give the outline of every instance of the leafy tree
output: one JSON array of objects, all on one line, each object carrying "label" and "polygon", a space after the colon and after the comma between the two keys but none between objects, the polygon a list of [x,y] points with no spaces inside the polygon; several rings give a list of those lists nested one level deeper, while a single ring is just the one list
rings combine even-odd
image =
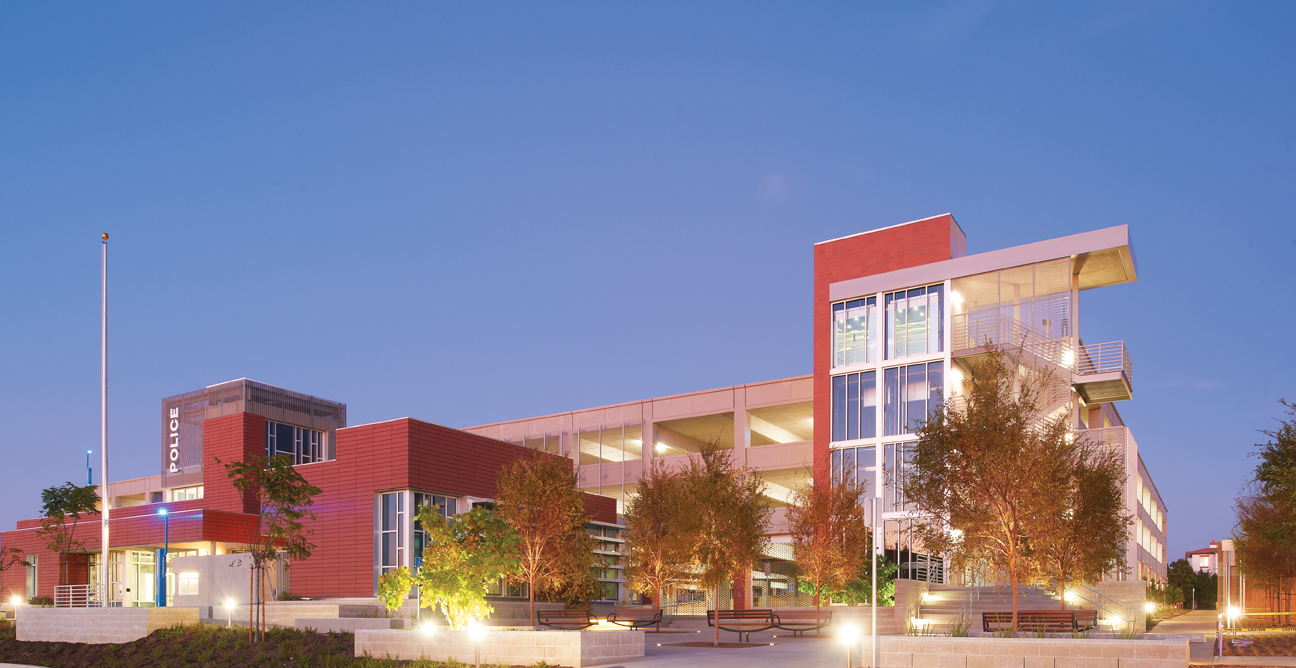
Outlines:
[{"label": "leafy tree", "polygon": [[[252,563],[250,577],[260,586],[263,582],[268,566],[277,562],[285,555],[287,559],[300,560],[308,559],[315,545],[306,538],[314,532],[300,524],[303,517],[313,520],[317,517],[309,508],[313,503],[313,497],[321,493],[321,489],[312,485],[295,469],[290,455],[276,455],[269,458],[254,454],[247,462],[223,462],[217,457],[216,462],[224,467],[228,478],[240,493],[246,506],[254,501],[258,511],[253,522],[249,523],[248,550]],[[250,601],[258,601],[260,639],[264,640],[264,603],[252,592],[253,586],[250,581]]]},{"label": "leafy tree", "polygon": [[515,531],[504,521],[492,515],[488,509],[479,506],[466,513],[456,515],[454,521],[447,521],[434,506],[422,506],[417,515],[427,539],[422,562],[412,582],[420,587],[421,607],[440,608],[452,629],[461,630],[477,619],[489,616],[494,609],[485,600],[488,583],[516,574],[519,555],[519,539]]},{"label": "leafy tree", "polygon": [[[765,483],[749,469],[734,465],[730,451],[711,443],[702,447],[699,454],[691,455],[684,477],[685,490],[696,505],[686,534],[693,539],[693,560],[701,586],[714,591],[717,611],[719,608],[721,586],[739,575],[746,573],[761,556],[765,540],[764,527],[772,511],[764,493]],[[715,628],[714,644],[719,645],[719,624]]]},{"label": "leafy tree", "polygon": [[822,597],[832,591],[841,590],[854,578],[857,567],[871,542],[871,532],[867,524],[863,503],[866,485],[835,473],[826,480],[819,480],[795,492],[792,503],[787,509],[787,521],[792,540],[794,555],[803,582],[811,587],[816,607],[820,606]]},{"label": "leafy tree", "polygon": [[[840,588],[828,590],[828,595],[834,600],[842,601],[849,606],[872,603],[872,565],[871,556],[866,555],[856,568],[854,576]],[[895,583],[898,570],[898,565],[890,560],[879,556],[878,583],[878,606],[893,606],[895,599]],[[798,584],[798,592],[814,594],[816,589],[812,582],[801,580]]]},{"label": "leafy tree", "polygon": [[[1132,519],[1125,509],[1122,487],[1125,480],[1123,454],[1115,449],[1082,440],[1076,441],[1068,448],[1064,442],[1051,449],[1061,458],[1061,479],[1057,481],[1055,491],[1063,500],[1062,512],[1044,526],[1034,542],[1040,552],[1043,572],[1060,592],[1065,592],[1072,584],[1097,582],[1104,574],[1124,571],[1125,545]],[[1065,610],[1067,597],[1061,596],[1061,608]]]},{"label": "leafy tree", "polygon": [[915,527],[915,533],[935,552],[947,554],[955,568],[966,568],[983,559],[1008,578],[1012,593],[1013,626],[1016,622],[1019,584],[1038,581],[1044,567],[1042,550],[1035,543],[1066,510],[1067,495],[1058,494],[1056,486],[1067,478],[1071,445],[1065,416],[1050,418],[1040,416],[1040,396],[1052,375],[1026,369],[1001,349],[990,345],[987,354],[971,366],[970,389],[961,407],[950,401],[932,412],[919,429],[909,465],[897,473],[907,501],[930,520]]},{"label": "leafy tree", "polygon": [[624,513],[626,531],[626,559],[625,578],[633,591],[654,596],[660,607],[668,591],[691,578],[690,564],[693,547],[685,530],[688,516],[692,513],[691,502],[684,487],[684,477],[681,472],[667,466],[659,460],[655,460],[641,479],[637,490],[631,497]]},{"label": "leafy tree", "polygon": [[538,590],[556,591],[573,581],[588,575],[593,563],[594,540],[586,533],[589,520],[584,507],[584,495],[578,487],[578,476],[568,460],[539,453],[529,453],[510,462],[501,469],[497,479],[496,514],[516,531],[519,538],[519,567],[508,575],[511,581],[528,584],[529,620],[535,625],[535,599]]},{"label": "leafy tree", "polygon": [[1296,405],[1284,400],[1280,400],[1288,416],[1286,420],[1279,419],[1279,429],[1260,431],[1270,439],[1255,453],[1260,459],[1251,482],[1245,487],[1234,503],[1239,522],[1233,532],[1239,567],[1247,574],[1248,581],[1268,591],[1274,601],[1286,601],[1286,607],[1290,608],[1293,580],[1296,575]]},{"label": "leafy tree", "polygon": [[36,533],[51,551],[59,554],[59,585],[67,584],[67,559],[69,554],[81,550],[84,546],[84,541],[76,539],[75,532],[82,515],[99,515],[97,506],[99,499],[96,487],[92,485],[80,486],[68,482],[61,486],[47,488],[41,492],[42,506],[41,529]]},{"label": "leafy tree", "polygon": [[407,567],[402,566],[390,573],[384,573],[379,577],[378,588],[378,598],[384,604],[385,613],[388,617],[402,606],[414,584],[414,577]]}]

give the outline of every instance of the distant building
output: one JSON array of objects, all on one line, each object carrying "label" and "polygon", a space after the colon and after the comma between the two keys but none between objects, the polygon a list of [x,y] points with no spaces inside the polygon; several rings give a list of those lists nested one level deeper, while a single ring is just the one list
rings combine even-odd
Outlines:
[{"label": "distant building", "polygon": [[1218,575],[1220,545],[1219,541],[1211,541],[1209,547],[1185,552],[1185,559],[1188,560],[1191,566],[1195,571],[1202,572],[1212,575]]}]

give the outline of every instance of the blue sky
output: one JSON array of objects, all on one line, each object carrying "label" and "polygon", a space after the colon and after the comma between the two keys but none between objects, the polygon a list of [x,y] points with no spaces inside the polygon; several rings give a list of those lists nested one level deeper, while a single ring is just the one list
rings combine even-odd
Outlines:
[{"label": "blue sky", "polygon": [[0,528],[38,513],[40,488],[84,478],[84,450],[99,447],[99,232],[111,233],[111,478],[157,474],[160,398],[242,376],[346,402],[352,424],[406,416],[463,426],[811,372],[812,243],[948,211],[956,215],[975,253],[1117,224],[1131,226],[1140,281],[1081,295],[1086,341],[1125,340],[1135,363],[1135,400],[1119,406],[1168,505],[1171,557],[1230,531],[1232,499],[1255,463],[1248,454],[1286,397],[1296,399],[1290,288],[1296,275],[1293,3],[1124,2],[778,3],[229,3],[7,3],[0,6],[0,487]]}]

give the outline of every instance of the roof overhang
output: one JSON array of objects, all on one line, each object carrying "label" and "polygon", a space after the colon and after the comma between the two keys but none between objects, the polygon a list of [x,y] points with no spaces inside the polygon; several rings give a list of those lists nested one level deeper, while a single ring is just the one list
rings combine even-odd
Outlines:
[{"label": "roof overhang", "polygon": [[890,272],[832,283],[829,288],[829,300],[836,301],[1003,269],[1068,257],[1073,258],[1072,269],[1078,280],[1079,289],[1084,290],[1136,281],[1137,267],[1127,224],[1004,249],[971,255]]}]

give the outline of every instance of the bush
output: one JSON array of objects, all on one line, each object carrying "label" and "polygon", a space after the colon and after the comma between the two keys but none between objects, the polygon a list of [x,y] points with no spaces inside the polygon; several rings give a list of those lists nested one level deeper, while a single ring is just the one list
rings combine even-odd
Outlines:
[{"label": "bush", "polygon": [[34,596],[27,599],[27,603],[32,606],[51,607],[54,605],[53,601],[50,597],[42,596]]},{"label": "bush", "polygon": [[298,601],[303,600],[301,596],[292,593],[288,591],[281,591],[276,597],[276,601]]}]

